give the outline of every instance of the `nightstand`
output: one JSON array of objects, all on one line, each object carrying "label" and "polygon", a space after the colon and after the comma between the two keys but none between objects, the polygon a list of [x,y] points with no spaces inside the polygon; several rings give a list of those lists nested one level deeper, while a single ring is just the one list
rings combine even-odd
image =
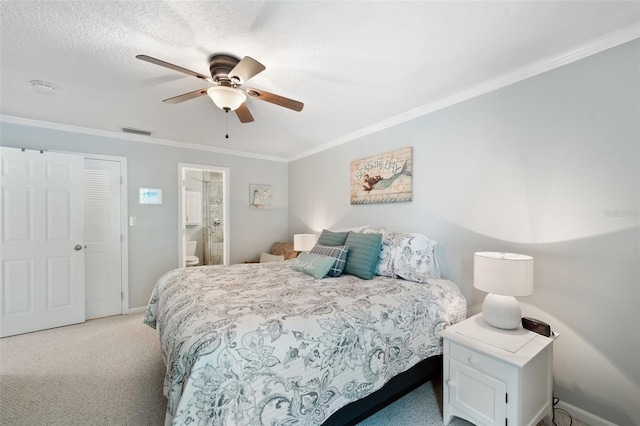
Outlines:
[{"label": "nightstand", "polygon": [[507,330],[494,328],[484,321],[481,313],[439,332],[444,344],[443,365],[443,421],[446,426],[455,415],[478,425],[534,426],[544,418],[547,425],[552,425],[552,375],[553,343],[558,334],[546,337],[522,328]]}]

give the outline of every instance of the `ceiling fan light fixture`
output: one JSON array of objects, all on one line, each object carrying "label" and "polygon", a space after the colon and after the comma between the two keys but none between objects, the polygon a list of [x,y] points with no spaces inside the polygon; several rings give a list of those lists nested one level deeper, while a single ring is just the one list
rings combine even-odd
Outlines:
[{"label": "ceiling fan light fixture", "polygon": [[219,108],[226,111],[233,111],[239,108],[246,100],[246,96],[242,91],[226,86],[214,86],[207,89],[207,94],[212,100],[215,105]]}]

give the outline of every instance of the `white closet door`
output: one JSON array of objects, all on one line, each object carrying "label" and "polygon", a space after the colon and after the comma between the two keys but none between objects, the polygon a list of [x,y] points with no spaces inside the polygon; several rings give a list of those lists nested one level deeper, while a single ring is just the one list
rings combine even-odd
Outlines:
[{"label": "white closet door", "polygon": [[84,166],[85,232],[85,248],[86,315],[87,319],[121,314],[122,269],[121,258],[121,202],[120,163],[116,161],[85,159]]},{"label": "white closet door", "polygon": [[2,337],[81,322],[85,320],[83,213],[83,160],[82,156],[0,147],[2,171],[2,192],[0,209],[2,213],[1,235],[0,290],[0,336]]}]

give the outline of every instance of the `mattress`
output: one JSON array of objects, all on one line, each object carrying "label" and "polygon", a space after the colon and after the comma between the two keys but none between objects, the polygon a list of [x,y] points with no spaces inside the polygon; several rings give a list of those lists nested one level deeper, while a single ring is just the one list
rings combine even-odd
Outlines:
[{"label": "mattress", "polygon": [[158,330],[164,359],[167,367],[163,391],[168,400],[166,425],[320,425],[338,409],[379,389],[392,378],[426,358],[443,353],[438,331],[466,318],[466,301],[458,288],[452,281],[436,279],[420,283],[378,276],[369,281],[350,275],[319,280],[292,269],[294,260],[281,262],[184,268],[171,271],[161,277],[154,289],[143,321]]}]

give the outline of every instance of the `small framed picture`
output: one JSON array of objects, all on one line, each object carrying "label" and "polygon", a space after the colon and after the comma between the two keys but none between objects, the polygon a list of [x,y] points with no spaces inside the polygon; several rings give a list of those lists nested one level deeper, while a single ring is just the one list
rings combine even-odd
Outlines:
[{"label": "small framed picture", "polygon": [[252,184],[249,185],[250,205],[250,209],[271,209],[272,198],[272,194],[271,185]]},{"label": "small framed picture", "polygon": [[156,205],[162,205],[162,188],[139,188],[139,204]]}]

